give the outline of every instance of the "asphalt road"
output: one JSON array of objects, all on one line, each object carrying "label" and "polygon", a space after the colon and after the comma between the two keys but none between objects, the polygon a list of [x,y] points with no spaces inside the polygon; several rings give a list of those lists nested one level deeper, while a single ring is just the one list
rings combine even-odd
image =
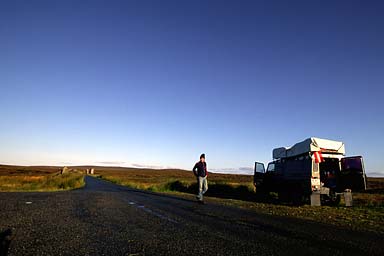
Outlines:
[{"label": "asphalt road", "polygon": [[191,200],[130,189],[90,177],[86,177],[86,188],[72,191],[49,193],[0,193],[0,255],[210,255],[384,255],[384,240],[382,235],[376,233],[348,230],[328,225],[301,220],[264,215],[256,212],[213,204],[201,205]]}]

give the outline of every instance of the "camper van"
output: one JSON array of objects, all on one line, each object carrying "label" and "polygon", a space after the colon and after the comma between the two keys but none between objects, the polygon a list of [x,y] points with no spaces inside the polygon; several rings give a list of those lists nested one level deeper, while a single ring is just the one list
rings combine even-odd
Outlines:
[{"label": "camper van", "polygon": [[322,203],[334,204],[339,202],[341,193],[348,191],[358,191],[366,189],[366,178],[362,156],[345,157],[345,146],[343,142],[317,138],[309,138],[290,147],[282,147],[273,149],[273,161],[269,163],[266,169],[263,163],[255,162],[254,175],[254,183],[256,191],[269,192],[277,192],[280,199],[291,199],[295,201],[301,200],[305,197],[309,198],[313,194],[319,194]]}]

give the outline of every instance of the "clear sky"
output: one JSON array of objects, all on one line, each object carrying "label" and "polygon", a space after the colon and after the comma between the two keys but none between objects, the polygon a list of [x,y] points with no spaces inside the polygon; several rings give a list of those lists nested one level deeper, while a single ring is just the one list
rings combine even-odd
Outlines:
[{"label": "clear sky", "polygon": [[68,1],[15,1],[0,1],[0,162],[5,164],[48,165],[92,164],[103,165],[174,167],[190,169],[202,152],[206,153],[209,169],[247,172],[255,160],[270,161],[273,147],[287,146],[311,136],[345,141],[348,155],[364,155],[368,173],[384,175],[383,159],[384,153],[384,1],[199,1],[195,0],[159,1]]}]

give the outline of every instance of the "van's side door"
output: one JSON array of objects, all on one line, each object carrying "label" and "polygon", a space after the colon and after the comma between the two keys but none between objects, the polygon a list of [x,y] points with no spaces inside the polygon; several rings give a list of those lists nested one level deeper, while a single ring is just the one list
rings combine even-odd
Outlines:
[{"label": "van's side door", "polygon": [[269,191],[277,191],[279,187],[279,183],[281,182],[281,173],[277,173],[276,170],[276,166],[275,162],[270,162],[267,167],[267,169],[264,178],[264,184],[266,188],[268,188]]},{"label": "van's side door", "polygon": [[340,164],[341,169],[340,173],[339,182],[339,190],[352,189],[352,191],[366,190],[366,178],[363,159],[361,156],[355,156],[351,157],[342,158]]},{"label": "van's side door", "polygon": [[259,162],[255,162],[254,173],[254,184],[256,187],[261,185],[263,182],[265,174],[265,168],[264,164]]}]

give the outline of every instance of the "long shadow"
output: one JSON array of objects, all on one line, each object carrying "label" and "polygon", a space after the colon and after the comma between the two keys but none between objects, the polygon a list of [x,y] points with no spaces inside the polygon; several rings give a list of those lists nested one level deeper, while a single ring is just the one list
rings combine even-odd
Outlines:
[{"label": "long shadow", "polygon": [[[208,196],[226,199],[235,199],[244,201],[259,202],[271,204],[287,204],[287,202],[280,201],[274,196],[269,193],[256,193],[244,185],[237,186],[235,187],[231,185],[219,183],[209,183],[209,189],[205,195]],[[198,190],[198,183],[186,184],[178,180],[175,180],[162,185],[160,190],[181,192],[196,195]],[[158,192],[159,192],[158,188],[153,189],[149,188],[149,190],[144,190],[122,186],[115,183],[111,181],[105,180],[99,178],[98,181],[116,185],[119,186],[119,191],[132,191],[130,192],[149,194],[159,196]],[[187,199],[171,195],[160,194],[162,197],[166,197],[190,202],[194,202],[194,200]],[[94,177],[87,177],[91,179],[97,179]]]},{"label": "long shadow", "polygon": [[[226,184],[217,183],[213,183],[208,185],[208,190],[205,195],[208,196],[227,199],[234,199],[246,201],[260,202],[271,203],[280,203],[276,199],[267,194],[256,193],[252,191],[245,185],[234,186]],[[192,194],[196,194],[198,190],[198,186],[197,183],[188,184],[184,184],[184,183],[177,180],[168,183],[165,187],[169,190]]]},{"label": "long shadow", "polygon": [[0,256],[6,256],[8,255],[9,245],[10,247],[12,233],[11,229],[7,229],[5,230],[0,232]]}]

